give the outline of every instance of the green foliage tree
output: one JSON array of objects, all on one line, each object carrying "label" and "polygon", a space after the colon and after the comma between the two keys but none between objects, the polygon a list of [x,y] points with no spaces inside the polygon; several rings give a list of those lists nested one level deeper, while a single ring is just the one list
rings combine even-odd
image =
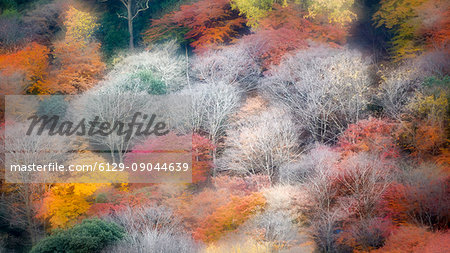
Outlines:
[{"label": "green foliage tree", "polygon": [[103,29],[99,29],[99,38],[102,42],[102,53],[109,59],[114,56],[118,50],[124,49],[128,46],[127,31],[126,24],[119,19],[116,14],[111,11],[104,12],[99,21]]},{"label": "green foliage tree", "polygon": [[166,94],[167,90],[167,88],[165,84],[162,80],[158,78],[150,71],[142,71],[138,73],[137,72],[137,77],[141,84],[141,89],[142,89],[148,92],[149,94],[158,95]]},{"label": "green foliage tree", "polygon": [[58,230],[51,235],[45,238],[35,245],[30,252],[31,253],[61,252],[74,253],[86,253],[99,252],[110,243],[122,239],[125,235],[124,229],[115,223],[105,221],[98,219],[88,219],[90,220],[85,220],[80,224],[76,225],[72,228],[65,230]]}]

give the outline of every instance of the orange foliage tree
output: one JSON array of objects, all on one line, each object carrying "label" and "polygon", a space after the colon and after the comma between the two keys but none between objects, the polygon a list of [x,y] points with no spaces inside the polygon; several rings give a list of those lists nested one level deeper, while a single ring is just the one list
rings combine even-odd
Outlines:
[{"label": "orange foliage tree", "polygon": [[[96,191],[111,185],[111,182],[122,181],[126,181],[126,175],[121,172],[117,173],[94,171],[88,173],[82,173],[72,172],[71,178],[65,183],[57,183],[53,185],[51,189],[46,195],[39,214],[40,217],[49,220],[52,228],[64,228],[72,225],[87,213],[93,203],[94,198],[93,196]],[[94,163],[102,164],[106,162],[102,157],[92,153],[87,152],[74,155],[73,159],[69,161],[69,164],[76,165],[94,165]]]},{"label": "orange foliage tree", "polygon": [[[414,157],[421,159],[431,156],[439,155],[440,152],[445,151],[446,144],[448,144],[448,123],[449,119],[448,114],[449,109],[448,90],[438,88],[437,94],[430,94],[430,87],[421,93],[417,92],[406,107],[409,111],[402,122],[397,134],[402,147],[410,151]],[[449,81],[444,79],[443,86],[448,86]],[[445,154],[440,158],[445,160]],[[445,161],[440,162],[445,164]]]},{"label": "orange foliage tree", "polygon": [[213,213],[206,218],[199,228],[194,231],[194,238],[207,242],[217,241],[222,235],[230,231],[236,230],[236,229],[253,215],[264,208],[266,204],[266,201],[264,197],[261,193],[254,193],[250,195],[242,197],[233,196],[228,204],[219,208]]},{"label": "orange foliage tree", "polygon": [[64,228],[74,224],[80,216],[87,212],[91,205],[91,203],[86,199],[89,197],[98,189],[98,185],[92,184],[71,183],[69,184],[59,184],[54,186],[47,194],[44,200],[44,203],[40,212],[39,216],[49,220],[52,228]]},{"label": "orange foliage tree", "polygon": [[93,40],[93,35],[98,27],[95,17],[89,13],[78,10],[71,6],[66,13],[66,21],[64,22],[66,29],[65,38],[61,41],[54,43],[54,50],[53,54],[55,58],[54,69],[51,73],[50,85],[52,93],[71,94],[75,94],[86,90],[92,87],[100,79],[105,68],[105,64],[102,61],[99,50],[101,45]]},{"label": "orange foliage tree", "polygon": [[232,197],[241,197],[248,196],[259,191],[262,188],[270,186],[270,179],[266,176],[252,175],[244,178],[238,177],[221,176],[213,178],[213,182],[214,188],[203,188],[201,192],[195,193],[185,192],[179,196],[167,199],[164,202],[165,205],[171,208],[175,211],[176,215],[182,218],[184,227],[189,231],[196,231],[203,223],[204,219],[216,211],[217,209],[222,207],[229,203]]},{"label": "orange foliage tree", "polygon": [[187,231],[194,231],[200,227],[205,218],[209,216],[219,208],[227,204],[230,200],[230,195],[227,191],[222,189],[218,189],[204,188],[203,191],[196,194],[192,194],[187,192],[184,193],[179,196],[173,198],[169,198],[164,201],[164,205],[168,206],[174,210],[176,215],[180,217],[183,221],[183,225]]},{"label": "orange foliage tree", "polygon": [[190,41],[190,45],[198,52],[212,45],[231,42],[239,35],[238,31],[245,27],[246,20],[239,15],[238,11],[232,10],[229,0],[202,0],[189,5],[180,6],[180,10],[166,15],[160,19],[154,19],[150,28],[144,34],[144,42],[150,43],[177,32],[183,27],[188,29],[184,36],[184,38]]},{"label": "orange foliage tree", "polygon": [[[22,49],[14,53],[0,55],[0,74],[6,79],[3,81],[8,82],[9,77],[10,78],[17,83],[17,79],[13,79],[15,74],[23,75],[24,87],[23,87],[28,93],[39,94],[44,94],[48,92],[47,81],[49,64],[48,57],[50,50],[45,46],[32,42]],[[2,83],[2,91],[8,85]],[[15,83],[13,85],[19,85],[21,84]]]}]

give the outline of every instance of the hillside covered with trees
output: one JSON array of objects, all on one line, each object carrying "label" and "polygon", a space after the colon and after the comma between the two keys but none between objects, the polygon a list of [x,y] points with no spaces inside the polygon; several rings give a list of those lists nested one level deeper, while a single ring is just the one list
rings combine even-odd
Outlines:
[{"label": "hillside covered with trees", "polygon": [[[141,163],[141,150],[160,150],[175,137],[171,134],[147,138],[115,139],[98,138],[96,143],[80,138],[72,143],[56,136],[50,138],[5,134],[5,128],[18,133],[24,129],[24,122],[6,120],[5,95],[67,95],[45,96],[36,102],[24,100],[24,107],[11,110],[18,119],[50,114],[68,117],[71,108],[83,108],[77,116],[87,118],[95,114],[121,116],[138,107],[144,113],[153,105],[142,97],[188,96],[190,101],[178,101],[173,105],[184,109],[185,117],[172,124],[182,129],[177,135],[192,139],[192,183],[135,183],[127,181],[127,174],[119,173],[81,183],[85,178],[69,178],[63,183],[12,183],[5,180],[7,151],[2,144],[0,194],[0,252],[203,252],[207,253],[234,252],[426,252],[433,253],[450,252],[449,212],[450,208],[450,76],[450,2],[444,0],[72,0],[0,0],[0,140],[21,150],[7,156],[16,161],[31,163],[42,161],[62,164]],[[37,154],[37,146],[57,150]],[[99,145],[112,152],[94,152]]]}]

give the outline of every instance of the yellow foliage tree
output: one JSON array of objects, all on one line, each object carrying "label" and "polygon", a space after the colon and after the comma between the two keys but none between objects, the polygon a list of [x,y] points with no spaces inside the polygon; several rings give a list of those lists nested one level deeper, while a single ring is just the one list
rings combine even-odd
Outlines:
[{"label": "yellow foliage tree", "polygon": [[51,76],[50,84],[52,93],[69,94],[75,94],[86,90],[93,87],[101,78],[106,65],[102,62],[99,50],[101,45],[94,40],[93,35],[99,26],[96,22],[96,18],[90,13],[81,11],[74,8],[70,7],[66,14],[66,21],[64,22],[66,29],[65,38],[61,41],[54,43],[55,68]]},{"label": "yellow foliage tree", "polygon": [[446,131],[448,120],[447,114],[449,110],[448,95],[443,89],[437,94],[429,94],[417,92],[414,98],[409,103],[407,106],[410,112],[409,114],[414,116],[413,118],[404,120],[400,129],[400,141],[404,147],[410,150],[414,156],[422,157],[429,154],[436,155],[444,151],[444,144],[449,142]]},{"label": "yellow foliage tree", "polygon": [[95,17],[89,13],[78,10],[71,6],[66,14],[66,20],[64,24],[66,28],[66,43],[77,43],[77,45],[84,45],[89,42],[93,40],[93,35],[99,26]]},{"label": "yellow foliage tree", "polygon": [[232,0],[231,5],[233,9],[238,9],[241,15],[245,15],[248,20],[247,24],[255,28],[260,20],[267,16],[268,12],[272,10],[273,3],[281,2],[285,5],[287,4],[287,0],[283,0],[279,1],[275,0]]},{"label": "yellow foliage tree", "polygon": [[[81,172],[77,173],[67,181],[71,183],[61,183],[55,184],[47,194],[39,216],[49,220],[52,228],[64,228],[72,225],[90,209],[93,199],[93,195],[99,188],[110,186],[114,179],[125,183],[127,179],[126,174],[122,172],[110,172],[104,171],[102,172]],[[88,152],[79,154],[67,164],[76,165],[90,165],[94,166],[95,162],[98,165],[106,162],[103,158],[97,155]],[[87,183],[72,183],[74,182],[89,182]]]},{"label": "yellow foliage tree", "polygon": [[314,18],[320,15],[325,15],[328,19],[329,23],[337,23],[343,25],[350,23],[356,19],[357,15],[352,11],[352,7],[354,3],[354,0],[312,0],[309,5],[308,9],[308,13],[307,17],[311,17]]},{"label": "yellow foliage tree", "polygon": [[397,61],[404,59],[413,58],[426,48],[444,48],[448,47],[448,42],[450,35],[450,19],[448,15],[450,12],[450,5],[448,1],[442,0],[381,0],[380,7],[373,17],[377,27],[383,26],[391,31],[394,36],[392,39],[392,52],[393,58]]},{"label": "yellow foliage tree", "polygon": [[323,17],[327,18],[329,23],[337,23],[342,25],[346,25],[356,19],[356,14],[351,10],[355,0],[309,0],[311,1],[300,0],[232,0],[231,5],[233,9],[238,9],[242,15],[245,15],[248,20],[247,24],[253,27],[257,27],[259,22],[268,15],[274,5],[277,4],[285,7],[292,3],[299,5],[305,8],[306,18],[310,18],[314,19],[318,18],[322,19]]}]

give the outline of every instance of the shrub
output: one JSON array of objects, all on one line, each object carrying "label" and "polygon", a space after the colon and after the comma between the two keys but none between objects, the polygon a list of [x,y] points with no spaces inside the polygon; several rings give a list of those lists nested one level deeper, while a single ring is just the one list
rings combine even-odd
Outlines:
[{"label": "shrub", "polygon": [[60,252],[74,252],[84,253],[99,252],[109,244],[123,238],[125,234],[124,229],[112,222],[107,222],[97,219],[91,219],[89,220],[85,220],[80,224],[76,225],[72,228],[65,230],[59,230],[42,240],[32,248],[31,253]]}]

